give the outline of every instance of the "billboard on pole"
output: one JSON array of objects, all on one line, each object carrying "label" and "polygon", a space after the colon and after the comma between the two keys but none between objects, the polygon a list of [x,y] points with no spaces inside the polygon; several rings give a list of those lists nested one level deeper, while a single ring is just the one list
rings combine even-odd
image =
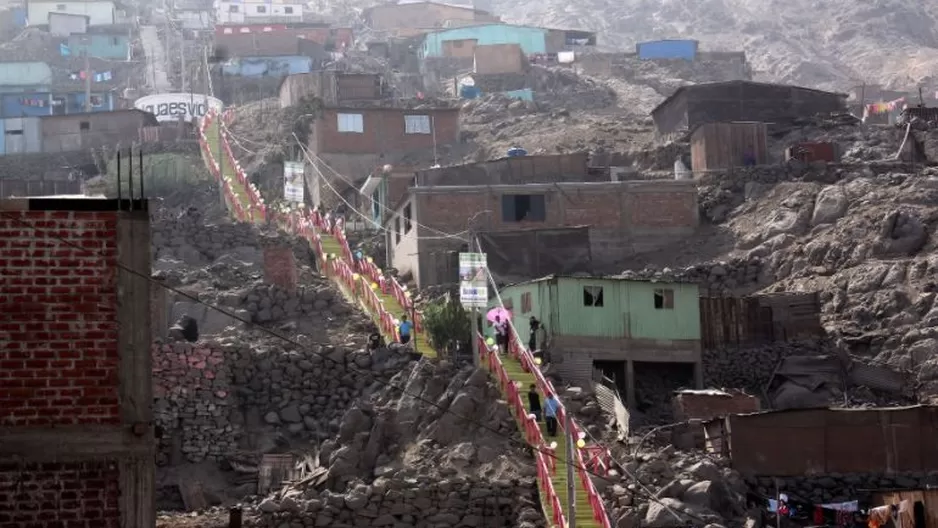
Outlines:
[{"label": "billboard on pole", "polygon": [[289,162],[284,162],[284,199],[291,202],[304,203],[304,162]]},{"label": "billboard on pole", "polygon": [[460,301],[465,308],[486,308],[488,304],[488,288],[487,261],[485,253],[459,253],[459,262]]}]

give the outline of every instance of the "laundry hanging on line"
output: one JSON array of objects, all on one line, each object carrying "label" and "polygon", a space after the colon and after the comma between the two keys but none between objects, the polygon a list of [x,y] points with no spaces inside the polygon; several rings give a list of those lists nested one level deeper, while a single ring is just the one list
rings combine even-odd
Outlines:
[{"label": "laundry hanging on line", "polygon": [[[107,72],[95,73],[92,76],[93,82],[104,82],[112,80],[113,76],[111,71],[105,71]],[[78,71],[70,73],[69,78],[72,80],[85,80],[88,78],[88,74],[84,71]]]},{"label": "laundry hanging on line", "polygon": [[878,102],[865,105],[864,110],[864,119],[871,115],[876,115],[886,113],[900,109],[904,109],[906,105],[906,101],[904,97],[888,102]]}]

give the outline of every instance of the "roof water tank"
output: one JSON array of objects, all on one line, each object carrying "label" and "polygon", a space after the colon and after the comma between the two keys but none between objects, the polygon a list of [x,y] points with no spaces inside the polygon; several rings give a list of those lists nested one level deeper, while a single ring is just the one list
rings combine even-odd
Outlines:
[{"label": "roof water tank", "polygon": [[527,151],[525,149],[518,147],[511,147],[507,152],[507,157],[522,157],[527,155]]}]

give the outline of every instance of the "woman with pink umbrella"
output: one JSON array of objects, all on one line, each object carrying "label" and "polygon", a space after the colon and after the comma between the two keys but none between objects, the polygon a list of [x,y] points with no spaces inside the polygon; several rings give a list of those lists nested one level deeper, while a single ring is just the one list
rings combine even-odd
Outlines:
[{"label": "woman with pink umbrella", "polygon": [[511,312],[502,307],[497,307],[488,311],[486,317],[493,325],[495,332],[496,342],[499,348],[499,353],[504,354],[507,352],[510,327],[510,323],[512,316]]}]

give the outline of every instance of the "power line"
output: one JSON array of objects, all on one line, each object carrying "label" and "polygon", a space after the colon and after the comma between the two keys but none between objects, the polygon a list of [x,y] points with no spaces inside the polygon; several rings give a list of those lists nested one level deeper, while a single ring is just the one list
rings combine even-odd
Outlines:
[{"label": "power line", "polygon": [[[375,223],[378,228],[386,232],[391,232],[391,229],[383,226],[377,226],[373,219],[367,217],[343,197],[340,192],[336,189],[320,170],[316,162],[310,158],[311,154],[330,171],[352,187],[359,195],[363,196],[373,204],[386,211],[396,215],[396,212],[385,206],[373,198],[364,194],[355,184],[336,171],[323,160],[314,153],[310,152],[307,147],[301,143],[295,133],[293,134],[306,159],[313,167],[319,176],[319,180],[323,183],[344,203],[353,211],[358,215],[370,222]],[[436,240],[445,239],[455,239],[467,243],[469,239],[462,237],[470,232],[466,230],[455,234],[442,231],[425,225],[418,222],[412,221],[414,225],[441,235],[437,237],[417,237],[417,239],[432,239]]]},{"label": "power line", "polygon": [[[150,284],[171,292],[196,304],[219,313],[233,320],[257,329],[269,336],[289,344],[298,349],[344,367],[355,374],[373,377],[382,386],[398,391],[402,394],[463,420],[522,447],[530,448],[564,465],[572,465],[576,468],[612,484],[618,483],[606,475],[602,475],[568,460],[561,460],[548,446],[532,446],[525,441],[503,433],[493,427],[455,412],[434,401],[408,391],[405,387],[377,377],[348,363],[340,363],[326,354],[317,351],[275,331],[253,323],[215,305],[205,302],[196,296],[156,280],[151,276],[128,267],[117,261],[118,269],[145,280]],[[95,258],[104,259],[102,254],[56,235],[44,237],[83,252]],[[662,503],[633,475],[626,471],[624,466],[616,462],[629,478],[636,481],[647,494],[649,500],[661,504],[672,513],[676,515],[671,507]],[[0,211],[4,215],[14,222],[38,233],[40,229],[28,221],[19,218],[13,211]],[[707,522],[689,511],[682,511],[685,515],[701,522]],[[331,343],[317,342],[312,345],[332,346]],[[489,281],[493,280],[486,266],[486,271]],[[518,339],[517,330],[513,329]],[[496,289],[496,295],[501,302]],[[603,447],[607,452],[609,448]]]}]

